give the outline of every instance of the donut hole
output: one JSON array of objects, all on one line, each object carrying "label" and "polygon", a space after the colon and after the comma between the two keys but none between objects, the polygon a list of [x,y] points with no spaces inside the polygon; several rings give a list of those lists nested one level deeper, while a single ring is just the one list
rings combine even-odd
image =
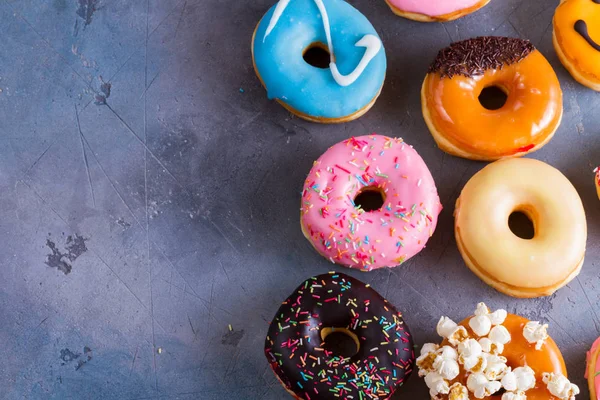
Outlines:
[{"label": "donut hole", "polygon": [[494,111],[503,108],[509,98],[506,92],[502,87],[494,85],[484,88],[481,92],[478,99],[480,103],[485,109]]},{"label": "donut hole", "polygon": [[370,212],[379,210],[384,205],[385,201],[385,194],[380,188],[372,186],[368,186],[362,188],[358,193],[354,199],[355,207],[360,208],[366,212]]},{"label": "donut hole", "polygon": [[535,234],[535,228],[533,223],[530,217],[525,213],[521,211],[515,211],[509,215],[508,222],[509,227],[512,232],[519,238],[529,240],[534,238]]},{"label": "donut hole", "polygon": [[305,62],[314,67],[321,69],[328,69],[331,61],[330,54],[327,45],[320,42],[315,42],[310,45],[304,50],[303,54],[303,58]]},{"label": "donut hole", "polygon": [[345,358],[349,358],[357,354],[360,348],[360,343],[357,335],[345,328],[323,328],[321,331],[321,337],[323,342],[322,347],[326,350],[331,352],[335,356]]}]

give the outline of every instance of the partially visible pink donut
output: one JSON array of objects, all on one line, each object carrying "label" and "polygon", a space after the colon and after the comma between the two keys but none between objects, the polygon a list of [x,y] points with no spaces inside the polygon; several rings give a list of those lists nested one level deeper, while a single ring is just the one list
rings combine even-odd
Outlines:
[{"label": "partially visible pink donut", "polygon": [[594,169],[595,177],[595,183],[597,194],[600,200],[600,167],[596,167],[598,168]]},{"label": "partially visible pink donut", "polygon": [[439,213],[442,208],[433,178],[424,161],[414,149],[402,140],[378,135],[371,135],[351,138],[332,146],[315,162],[306,180],[302,194],[301,223],[304,234],[318,252],[332,262],[352,268],[368,271],[384,267],[394,267],[401,264],[422,250],[435,229]]},{"label": "partially visible pink donut", "polygon": [[410,19],[422,22],[432,22],[436,21],[443,22],[457,19],[473,12],[483,7],[488,4],[490,0],[385,0],[395,14]]}]

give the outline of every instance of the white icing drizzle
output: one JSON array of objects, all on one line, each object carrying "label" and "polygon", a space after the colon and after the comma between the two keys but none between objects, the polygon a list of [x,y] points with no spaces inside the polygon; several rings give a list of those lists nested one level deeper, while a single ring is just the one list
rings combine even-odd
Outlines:
[{"label": "white icing drizzle", "polygon": [[[354,83],[362,74],[368,65],[381,49],[382,44],[379,38],[372,34],[368,34],[362,37],[355,45],[357,47],[363,47],[366,49],[364,54],[356,68],[349,75],[342,75],[339,71],[335,62],[334,50],[331,35],[331,28],[327,12],[323,0],[314,0],[322,17],[325,32],[327,40],[327,44],[330,55],[330,70],[335,81],[341,86],[348,86]],[[276,25],[291,0],[280,0],[276,6],[264,36],[263,41],[264,42]]]},{"label": "white icing drizzle", "polygon": [[314,0],[321,14],[322,18],[328,46],[330,55],[330,65],[335,64],[334,52],[333,45],[331,37],[331,32],[329,20],[328,15],[326,9],[322,0]]},{"label": "white icing drizzle", "polygon": [[353,72],[348,75],[343,75],[339,72],[335,63],[334,62],[330,64],[331,71],[334,78],[337,83],[342,86],[348,86],[355,82],[362,74],[367,66],[380,50],[382,46],[381,41],[376,36],[368,34],[366,35],[355,44],[356,47],[365,47],[366,50],[360,62]]},{"label": "white icing drizzle", "polygon": [[264,36],[263,39],[263,43],[264,43],[266,39],[277,24],[281,16],[285,10],[290,0],[280,0],[277,4],[268,26]]}]

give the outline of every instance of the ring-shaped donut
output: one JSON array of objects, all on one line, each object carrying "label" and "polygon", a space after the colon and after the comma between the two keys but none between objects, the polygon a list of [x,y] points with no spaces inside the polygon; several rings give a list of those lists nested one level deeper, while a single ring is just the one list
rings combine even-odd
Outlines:
[{"label": "ring-shaped donut", "polygon": [[[394,267],[403,263],[423,249],[436,227],[438,216],[442,208],[433,178],[425,163],[413,147],[398,139],[377,135],[351,138],[332,146],[315,162],[305,182],[301,206],[301,224],[304,234],[319,253],[334,263],[366,271],[386,267]],[[362,200],[370,197],[380,201],[363,204]]]},{"label": "ring-shaped donut", "polygon": [[[520,156],[538,150],[552,138],[561,121],[563,113],[562,93],[558,79],[552,67],[542,54],[528,41],[514,38],[494,37],[480,37],[455,43],[440,52],[431,66],[423,84],[421,98],[424,118],[439,147],[447,153],[469,159],[492,161],[502,158]],[[488,105],[485,100],[487,93],[499,93],[491,98],[495,101]]]},{"label": "ring-shaped donut", "polygon": [[431,399],[467,399],[500,400],[514,399],[545,400],[574,399],[579,392],[579,388],[568,380],[566,366],[561,351],[548,333],[548,325],[517,315],[508,313],[502,309],[491,312],[485,303],[479,303],[474,317],[468,317],[458,324],[447,317],[443,317],[438,321],[437,332],[444,339],[440,345],[428,343],[423,346],[416,364],[430,391]]},{"label": "ring-shaped donut", "polygon": [[[527,400],[556,400],[558,399],[550,395],[545,384],[541,378],[544,373],[552,373],[567,376],[567,371],[562,353],[553,339],[549,337],[545,340],[542,347],[538,350],[523,337],[523,328],[530,320],[524,317],[509,313],[504,321],[503,326],[507,329],[511,336],[511,341],[505,345],[502,354],[507,360],[507,365],[513,369],[527,366],[534,370],[537,379],[536,386],[526,392]],[[477,337],[472,331],[468,324],[472,317],[468,317],[458,325],[464,326],[472,337]],[[457,379],[466,385],[468,374],[464,373]],[[485,397],[484,400],[499,400],[501,396],[498,395]],[[447,339],[443,341],[442,345],[448,345]]]},{"label": "ring-shaped donut", "polygon": [[[266,13],[257,26],[252,41],[252,52],[256,73],[266,89],[269,98],[275,98],[290,111],[298,116],[311,121],[331,123],[346,122],[359,117],[369,110],[380,93],[385,77],[387,63],[384,49],[377,33],[367,18],[349,4],[341,0],[281,0]],[[310,65],[303,57],[306,51],[314,47],[318,47],[327,50],[331,57],[328,68],[320,68]]]},{"label": "ring-shaped donut", "polygon": [[442,1],[436,0],[386,0],[387,4],[396,15],[413,20],[421,22],[445,22],[455,20],[474,12],[482,8],[488,4],[490,0],[446,0]]},{"label": "ring-shaped donut", "polygon": [[595,175],[594,179],[595,181],[595,185],[598,197],[600,200],[600,167],[597,167],[594,171]]},{"label": "ring-shaped donut", "polygon": [[598,396],[600,393],[600,338],[596,339],[591,348],[587,353],[586,362],[586,369],[585,376],[588,380],[588,386],[590,394],[590,400],[598,400]]},{"label": "ring-shaped donut", "polygon": [[[414,364],[413,339],[399,311],[372,288],[358,280],[341,273],[329,272],[306,280],[283,302],[270,325],[265,344],[265,354],[274,372],[289,393],[298,399],[336,400],[341,399],[388,399],[394,392],[411,374]],[[334,331],[349,335],[357,344],[357,353],[348,357],[342,357],[328,350],[324,339]]]},{"label": "ring-shaped donut", "polygon": [[[455,236],[460,251],[467,266],[480,278],[495,289],[512,296],[527,298],[551,295],[555,291],[568,283],[579,274],[584,260],[587,232],[585,213],[581,200],[575,188],[560,171],[540,161],[529,159],[506,159],[490,164],[473,176],[464,187],[456,204],[455,217]],[[515,212],[524,213],[533,224],[534,236],[530,239],[523,239],[512,232],[508,223],[510,215]]]},{"label": "ring-shaped donut", "polygon": [[596,91],[600,91],[600,0],[561,0],[553,19],[553,44],[559,59],[565,67],[578,82]]}]

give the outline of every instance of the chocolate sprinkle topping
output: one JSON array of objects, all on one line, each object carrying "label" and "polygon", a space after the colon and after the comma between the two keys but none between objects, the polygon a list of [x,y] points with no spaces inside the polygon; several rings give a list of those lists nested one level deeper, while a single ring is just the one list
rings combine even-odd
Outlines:
[{"label": "chocolate sprinkle topping", "polygon": [[429,68],[429,73],[439,73],[442,78],[447,77],[451,78],[456,75],[461,75],[467,77],[472,77],[482,75],[488,70],[493,69],[501,69],[505,66],[519,62],[536,49],[533,44],[527,40],[515,38],[486,36],[488,37],[479,37],[454,43],[439,52],[435,60]]}]

